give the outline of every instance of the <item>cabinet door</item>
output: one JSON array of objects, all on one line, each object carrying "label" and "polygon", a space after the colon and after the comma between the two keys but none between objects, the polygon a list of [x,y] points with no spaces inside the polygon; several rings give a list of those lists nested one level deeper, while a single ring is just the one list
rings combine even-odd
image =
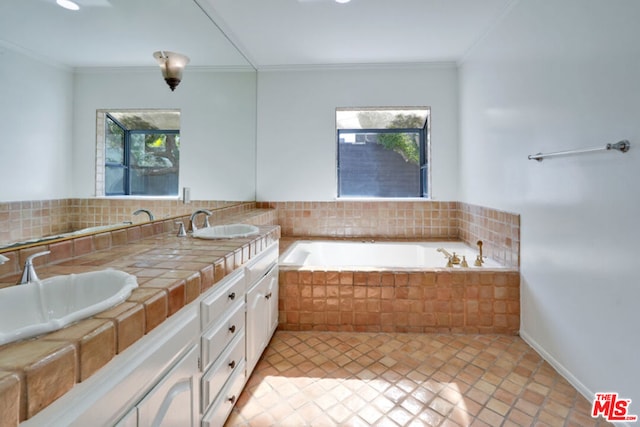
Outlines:
[{"label": "cabinet door", "polygon": [[266,338],[269,325],[267,321],[268,315],[268,310],[266,295],[267,282],[261,280],[257,285],[252,288],[247,294],[246,338],[247,373],[250,374],[255,366],[266,344]]},{"label": "cabinet door", "polygon": [[247,293],[246,342],[247,340],[247,371],[249,375],[254,368],[267,345],[277,326],[278,322],[278,268],[275,266]]},{"label": "cabinet door", "polygon": [[265,278],[267,285],[265,297],[267,300],[267,319],[264,320],[267,324],[267,329],[264,346],[266,346],[278,325],[278,293],[279,289],[278,278],[278,269],[276,265]]},{"label": "cabinet door", "polygon": [[146,427],[195,427],[197,423],[198,383],[197,378],[198,370],[198,347],[194,344],[186,354],[143,399],[137,406],[139,418],[139,426]]}]

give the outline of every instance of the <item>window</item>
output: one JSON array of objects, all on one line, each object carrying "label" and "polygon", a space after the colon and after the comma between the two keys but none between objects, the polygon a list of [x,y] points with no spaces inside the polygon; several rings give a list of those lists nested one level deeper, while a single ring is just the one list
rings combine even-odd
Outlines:
[{"label": "window", "polygon": [[180,112],[176,111],[108,111],[104,112],[104,195],[132,195],[161,196],[178,195],[180,132],[179,128]]},{"label": "window", "polygon": [[429,197],[429,108],[425,107],[415,108],[337,109],[336,114],[338,153],[337,165],[338,185],[338,197],[373,197],[390,198]]}]

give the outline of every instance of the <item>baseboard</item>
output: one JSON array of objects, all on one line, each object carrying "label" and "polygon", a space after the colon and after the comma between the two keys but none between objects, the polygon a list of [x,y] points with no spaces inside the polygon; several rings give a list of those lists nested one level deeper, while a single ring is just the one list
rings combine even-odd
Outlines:
[{"label": "baseboard", "polygon": [[[563,365],[552,356],[534,339],[525,331],[520,330],[519,334],[522,339],[530,346],[546,361],[562,376],[581,394],[590,402],[593,402],[596,393],[590,390]],[[614,425],[619,426],[631,427],[629,423],[623,422],[616,422]]]}]

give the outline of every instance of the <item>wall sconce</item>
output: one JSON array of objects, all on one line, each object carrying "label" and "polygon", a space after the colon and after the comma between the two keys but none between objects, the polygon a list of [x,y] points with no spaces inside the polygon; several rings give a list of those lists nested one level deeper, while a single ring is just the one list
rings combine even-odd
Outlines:
[{"label": "wall sconce", "polygon": [[153,55],[160,67],[164,78],[172,91],[177,87],[181,80],[182,76],[182,72],[190,60],[187,56],[178,53],[167,51],[156,51]]}]

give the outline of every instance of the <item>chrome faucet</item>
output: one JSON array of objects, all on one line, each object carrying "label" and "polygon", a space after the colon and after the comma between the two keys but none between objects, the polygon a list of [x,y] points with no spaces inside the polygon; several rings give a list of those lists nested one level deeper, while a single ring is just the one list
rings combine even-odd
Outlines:
[{"label": "chrome faucet", "polygon": [[192,214],[190,218],[191,226],[192,231],[196,231],[198,229],[195,222],[195,218],[200,214],[205,214],[204,227],[205,228],[211,227],[210,226],[208,218],[212,213],[211,211],[204,209],[199,209]]},{"label": "chrome faucet", "polygon": [[28,256],[25,262],[24,269],[20,281],[16,284],[20,285],[39,280],[35,271],[33,263],[34,258],[50,254],[50,251],[44,251]]},{"label": "chrome faucet", "polygon": [[149,217],[149,221],[153,221],[155,219],[154,216],[150,210],[146,209],[139,209],[134,212],[133,211],[133,215],[137,215],[141,213],[146,213],[148,216]]}]

